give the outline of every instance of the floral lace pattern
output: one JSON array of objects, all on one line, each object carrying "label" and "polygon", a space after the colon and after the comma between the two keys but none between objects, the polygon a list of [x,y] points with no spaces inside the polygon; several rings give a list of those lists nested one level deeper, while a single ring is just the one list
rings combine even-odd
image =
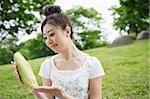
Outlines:
[{"label": "floral lace pattern", "polygon": [[[56,75],[53,73],[57,71],[54,71],[56,70],[52,71],[51,81],[52,79],[52,85],[57,85],[62,87],[66,93],[78,99],[88,99],[88,91],[89,79],[87,71],[84,69],[82,69],[82,72],[77,72],[81,74],[79,75],[74,75],[76,76],[75,79],[71,78],[67,78],[69,79],[68,81],[61,79],[58,78],[58,75]],[[70,74],[65,74],[68,75]],[[60,98],[55,98],[58,99]],[[66,77],[65,75],[64,77]]]}]

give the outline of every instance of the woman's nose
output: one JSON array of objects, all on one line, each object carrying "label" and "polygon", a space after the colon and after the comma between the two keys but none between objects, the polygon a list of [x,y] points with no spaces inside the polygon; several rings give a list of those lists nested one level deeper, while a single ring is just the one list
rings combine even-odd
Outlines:
[{"label": "woman's nose", "polygon": [[52,44],[54,42],[51,40],[49,40],[49,43]]}]

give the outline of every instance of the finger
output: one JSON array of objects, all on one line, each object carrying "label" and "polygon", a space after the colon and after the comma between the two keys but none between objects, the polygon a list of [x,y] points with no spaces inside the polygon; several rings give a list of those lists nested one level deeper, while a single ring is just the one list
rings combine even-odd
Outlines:
[{"label": "finger", "polygon": [[15,61],[11,61],[12,67],[13,72],[17,81],[18,81],[21,86],[25,86],[24,85],[19,74],[17,69],[16,62]]},{"label": "finger", "polygon": [[51,93],[52,91],[52,90],[40,89],[34,89],[34,92],[40,92],[47,93]]},{"label": "finger", "polygon": [[12,65],[12,68],[14,73],[18,80],[19,77],[19,74],[17,69],[16,66],[17,65]]},{"label": "finger", "polygon": [[63,88],[60,86],[53,86],[54,89],[57,90],[63,91]]},{"label": "finger", "polygon": [[16,65],[16,62],[15,61],[11,61],[12,66],[13,65]]},{"label": "finger", "polygon": [[24,85],[20,77],[20,76],[17,71],[13,72],[15,73],[16,80],[20,83],[21,86],[25,86]]},{"label": "finger", "polygon": [[16,74],[15,73],[15,77],[17,81],[18,81],[21,86],[24,86],[24,84],[20,78],[20,76]]},{"label": "finger", "polygon": [[15,75],[17,80],[20,78],[16,65],[17,64],[13,61],[11,61],[13,71]]},{"label": "finger", "polygon": [[44,90],[42,89],[47,90],[55,89],[51,86],[37,86],[39,87],[34,87],[35,90]]},{"label": "finger", "polygon": [[13,71],[17,71],[17,69],[16,62],[11,61]]},{"label": "finger", "polygon": [[43,92],[50,92],[54,91],[54,88],[51,86],[40,86],[38,87],[34,87],[35,92],[36,91]]},{"label": "finger", "polygon": [[20,80],[20,77],[17,71],[15,71],[15,76],[17,80]]},{"label": "finger", "polygon": [[18,71],[15,65],[12,66],[13,71]]}]

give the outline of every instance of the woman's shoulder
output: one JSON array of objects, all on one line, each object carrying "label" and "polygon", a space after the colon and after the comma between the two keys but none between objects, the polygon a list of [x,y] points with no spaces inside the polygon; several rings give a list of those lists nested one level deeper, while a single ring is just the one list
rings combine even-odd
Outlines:
[{"label": "woman's shoulder", "polygon": [[45,59],[42,63],[41,65],[51,64],[55,56],[56,58],[56,55],[55,55],[51,56],[50,56]]},{"label": "woman's shoulder", "polygon": [[91,63],[95,62],[100,61],[96,56],[88,55],[88,62]]},{"label": "woman's shoulder", "polygon": [[99,76],[101,76],[105,75],[105,73],[103,67],[99,58],[95,56],[89,56],[88,60],[89,58],[88,62],[87,69],[90,74],[90,79],[93,79]]},{"label": "woman's shoulder", "polygon": [[100,64],[101,64],[100,60],[95,56],[91,55],[88,54],[86,61],[86,68],[94,68],[95,65]]},{"label": "woman's shoulder", "polygon": [[88,68],[96,68],[97,66],[101,66],[102,64],[101,65],[101,61],[98,57],[94,56],[90,56],[90,54],[87,59],[87,60],[86,64]]}]

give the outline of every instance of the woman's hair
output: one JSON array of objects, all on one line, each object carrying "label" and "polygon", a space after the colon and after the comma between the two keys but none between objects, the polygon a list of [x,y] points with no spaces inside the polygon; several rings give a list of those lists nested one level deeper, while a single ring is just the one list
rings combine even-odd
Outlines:
[{"label": "woman's hair", "polygon": [[53,5],[49,5],[45,7],[44,10],[44,14],[46,17],[46,18],[43,22],[41,26],[41,30],[43,34],[43,28],[47,23],[50,24],[51,24],[57,27],[58,25],[63,31],[65,29],[67,25],[71,28],[71,35],[70,36],[72,40],[73,36],[73,33],[72,26],[68,17],[68,16],[65,15],[61,10],[59,6]]}]

